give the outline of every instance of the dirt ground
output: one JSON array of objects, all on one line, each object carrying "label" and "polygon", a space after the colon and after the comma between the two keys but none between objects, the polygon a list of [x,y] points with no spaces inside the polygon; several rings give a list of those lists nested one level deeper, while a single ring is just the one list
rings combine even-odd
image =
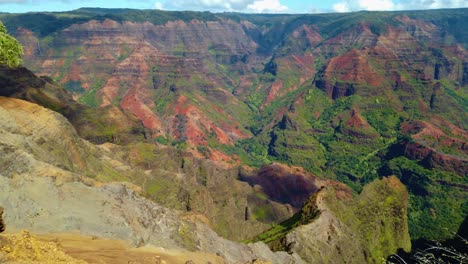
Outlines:
[{"label": "dirt ground", "polygon": [[190,252],[174,250],[167,250],[162,248],[152,247],[133,248],[123,241],[102,239],[89,236],[84,236],[77,234],[53,234],[49,235],[42,235],[38,238],[47,241],[52,241],[58,243],[67,254],[77,259],[81,259],[89,263],[97,263],[102,264],[106,263],[123,264],[161,264],[165,263],[170,264],[185,264],[189,259],[196,263],[206,263],[219,264],[224,263],[223,259],[213,254],[198,252]]},{"label": "dirt ground", "polygon": [[38,243],[45,242],[43,243],[51,242],[58,245],[58,247],[71,257],[79,260],[83,260],[88,263],[108,264],[184,264],[188,261],[196,264],[200,263],[204,264],[208,263],[217,264],[221,264],[225,263],[222,258],[213,254],[198,252],[191,252],[179,250],[170,250],[149,246],[138,248],[134,248],[125,242],[120,240],[113,240],[97,238],[92,236],[86,236],[76,233],[66,233],[62,234],[31,235]]}]

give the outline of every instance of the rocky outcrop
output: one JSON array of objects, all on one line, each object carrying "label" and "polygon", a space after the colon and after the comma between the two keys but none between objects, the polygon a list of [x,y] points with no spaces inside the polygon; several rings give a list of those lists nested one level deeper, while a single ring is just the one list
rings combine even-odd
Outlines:
[{"label": "rocky outcrop", "polygon": [[368,50],[354,50],[354,49],[343,55],[332,59],[331,59],[324,70],[315,83],[317,87],[323,90],[332,98],[335,99],[345,96],[349,96],[355,93],[361,87],[371,86],[374,90],[381,86],[384,78],[375,71],[370,63],[368,56]]},{"label": "rocky outcrop", "polygon": [[337,189],[328,187],[318,192],[316,200],[308,200],[315,203],[316,208],[320,211],[320,215],[309,224],[303,225],[298,227],[284,237],[281,243],[289,246],[289,251],[297,253],[308,263],[380,263],[381,259],[395,253],[401,248],[408,252],[411,248],[411,244],[408,229],[407,220],[408,196],[405,186],[395,177],[391,177],[377,180],[366,186],[360,195],[353,199],[349,197],[337,196]]},{"label": "rocky outcrop", "polygon": [[[25,228],[38,233],[58,233],[77,231],[85,235],[91,235],[103,238],[121,239],[130,242],[135,246],[151,245],[168,249],[181,249],[193,251],[211,252],[220,256],[228,263],[242,263],[255,259],[261,259],[268,260],[274,263],[289,263],[294,258],[285,253],[272,253],[265,245],[244,245],[221,238],[205,224],[186,221],[175,212],[164,208],[140,196],[132,190],[121,184],[114,184],[97,187],[87,186],[80,182],[59,182],[49,177],[39,177],[22,174],[13,179],[0,177],[1,183],[5,191],[0,197],[0,201],[8,205],[9,214],[6,220],[10,223],[12,228]],[[47,191],[50,196],[43,196],[42,191]]]}]

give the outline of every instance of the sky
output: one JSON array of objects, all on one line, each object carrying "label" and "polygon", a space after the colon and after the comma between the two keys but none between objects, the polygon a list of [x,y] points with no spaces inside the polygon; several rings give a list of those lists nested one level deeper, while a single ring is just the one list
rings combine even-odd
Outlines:
[{"label": "sky", "polygon": [[83,7],[122,8],[145,9],[180,10],[223,12],[270,13],[315,13],[338,12],[348,12],[365,10],[374,11],[407,10],[433,9],[446,8],[457,8],[468,7],[468,0],[0,0],[0,12],[20,13],[42,11],[65,11],[77,9]]}]

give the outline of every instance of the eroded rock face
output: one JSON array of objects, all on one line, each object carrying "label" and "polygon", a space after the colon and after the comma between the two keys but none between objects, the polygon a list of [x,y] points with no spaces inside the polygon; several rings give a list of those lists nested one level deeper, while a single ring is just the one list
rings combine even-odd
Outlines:
[{"label": "eroded rock face", "polygon": [[[88,91],[90,95],[84,102],[97,106],[117,105],[123,110],[136,116],[151,133],[154,137],[162,136],[186,141],[194,145],[207,145],[209,133],[215,133],[218,143],[232,145],[235,140],[250,137],[250,133],[242,127],[239,117],[233,116],[224,119],[214,120],[210,117],[218,111],[226,118],[230,113],[212,102],[226,101],[234,108],[240,104],[235,96],[219,87],[226,87],[227,77],[216,77],[210,68],[219,63],[239,65],[247,68],[247,57],[255,52],[257,44],[248,37],[241,25],[230,20],[210,21],[205,22],[194,20],[189,22],[171,21],[162,25],[155,25],[148,22],[140,23],[126,21],[122,22],[107,19],[103,21],[92,20],[81,24],[75,24],[60,32],[60,41],[54,42],[53,47],[47,47],[24,45],[27,50],[25,58],[26,64],[38,74],[60,79],[60,83],[78,94]],[[180,93],[191,89],[199,90],[209,96],[208,100],[200,97],[187,101],[187,97]],[[24,42],[34,41],[34,33],[26,29],[19,29],[17,38]],[[72,57],[64,59],[61,54],[55,54],[54,50],[66,50],[72,47],[77,48]],[[167,97],[167,108],[176,108],[175,113],[169,113],[156,102],[162,97]],[[213,153],[212,158],[230,160],[229,156]],[[63,75],[57,73],[57,65],[65,66]],[[209,105],[209,109],[201,107],[197,102]]]},{"label": "eroded rock face", "polygon": [[62,114],[71,122],[80,136],[95,143],[111,142],[116,143],[126,143],[139,140],[144,140],[144,130],[143,126],[136,118],[116,107],[110,107],[98,109],[92,109],[85,105],[76,102],[72,95],[48,77],[38,77],[26,68],[20,67],[13,69],[6,67],[0,65],[0,96],[4,96],[21,99],[38,104]]},{"label": "eroded rock face", "polygon": [[[449,15],[442,14],[444,23],[427,19],[430,15],[409,14],[389,14],[384,16],[360,14],[355,17],[336,17],[344,20],[338,23],[332,17],[325,19],[309,16],[286,17],[266,23],[254,17],[216,15],[205,21],[203,13],[198,14],[201,19],[150,22],[116,16],[106,20],[99,14],[95,19],[88,17],[55,31],[47,37],[41,36],[42,32],[33,32],[34,28],[18,28],[15,33],[25,48],[25,64],[39,74],[49,75],[71,91],[85,103],[100,107],[112,106],[135,116],[149,130],[148,137],[161,138],[187,143],[195,148],[189,148],[194,155],[220,161],[238,162],[238,158],[212,149],[213,142],[222,145],[234,145],[237,140],[253,137],[251,125],[245,117],[273,105],[277,110],[270,116],[283,116],[288,100],[280,101],[312,83],[334,100],[355,95],[365,97],[378,96],[389,102],[395,111],[404,112],[404,107],[417,100],[425,113],[436,100],[427,99],[428,90],[420,91],[421,87],[430,87],[435,83],[447,80],[453,81],[456,90],[467,84],[467,53],[464,39],[456,35],[446,26]],[[262,70],[271,61],[275,70]],[[443,112],[445,103],[440,103],[438,112]]]},{"label": "eroded rock face", "polygon": [[308,263],[378,263],[381,259],[395,253],[400,247],[409,252],[411,245],[407,222],[408,194],[404,185],[395,177],[390,177],[377,180],[366,186],[360,195],[354,199],[348,197],[344,198],[337,196],[336,189],[332,188],[326,188],[319,192],[316,201],[317,208],[320,212],[320,216],[309,224],[301,226],[287,235],[283,244],[290,245],[290,251],[297,253]]},{"label": "eroded rock face", "polygon": [[[369,118],[369,111],[380,111],[383,106],[401,120],[412,119],[414,113],[422,113],[421,120],[440,114],[461,128],[466,127],[463,108],[452,101],[460,97],[444,95],[448,91],[457,94],[467,82],[467,54],[464,38],[456,35],[439,22],[423,21],[406,16],[392,17],[391,23],[373,24],[363,19],[332,32],[315,23],[312,16],[302,20],[286,21],[280,27],[283,34],[279,34],[267,25],[227,19],[212,22],[189,21],[172,21],[160,26],[148,23],[110,20],[92,20],[59,30],[48,38],[41,39],[26,29],[19,29],[17,33],[26,46],[26,60],[37,72],[49,74],[71,90],[78,90],[86,95],[81,100],[91,105],[114,108],[117,117],[123,117],[122,112],[136,116],[150,132],[148,137],[166,138],[189,142],[194,156],[236,163],[237,157],[208,149],[210,145],[232,145],[238,140],[254,136],[248,131],[251,121],[241,118],[255,113],[255,117],[268,118],[267,125],[257,129],[266,133],[289,111],[293,113],[298,106],[317,103],[312,97],[313,84],[327,94],[331,104],[357,98],[352,102],[354,109],[331,120],[330,125],[338,135],[347,135],[349,141],[355,141],[377,149],[364,141],[378,141],[382,136],[388,140],[395,135],[374,129],[388,116]],[[333,160],[326,157],[318,139],[323,132],[310,130],[311,123],[327,111],[327,106],[302,110],[303,122],[286,122],[284,128],[297,132],[297,138],[291,137],[292,133],[270,133],[283,140],[272,140],[268,155],[293,161],[302,160],[301,166],[307,166],[309,155],[324,156],[313,166],[322,169]],[[416,145],[409,145],[407,156],[417,160],[431,168],[442,168],[466,175],[466,147],[455,137],[439,141],[458,152],[455,158],[422,142],[428,134],[422,134]],[[305,177],[283,177],[273,174],[271,178],[280,180],[288,188],[300,191],[296,194],[262,180],[266,190],[271,190],[271,196],[280,201],[291,200],[298,206],[307,194],[317,188]],[[85,173],[93,175],[101,169],[92,161],[100,155],[87,159],[75,151],[76,143],[70,151],[72,158],[62,157],[66,152],[53,153],[49,156],[42,149],[38,156],[40,161],[65,163],[65,169],[78,173],[80,169],[94,167]],[[205,192],[197,192],[198,204],[193,203],[195,196],[191,193],[192,204],[186,207],[215,211],[214,203],[237,207],[236,218],[241,218],[246,204],[242,199],[216,200]],[[209,188],[217,188],[210,182],[227,183],[212,177],[186,177],[181,173],[173,173],[174,178],[205,184]],[[17,149],[6,147],[8,162],[14,160]],[[274,70],[262,71],[262,62],[274,62]],[[283,154],[292,149],[299,154],[296,160]],[[373,153],[366,147],[355,155],[363,157]],[[298,98],[290,98],[299,89],[303,89]],[[294,100],[299,103],[288,108],[287,104]],[[266,109],[269,116],[256,115]],[[189,196],[182,190],[177,198]],[[392,125],[388,130],[393,133],[398,127]],[[299,138],[308,129],[307,138]],[[33,141],[31,149],[39,146]],[[212,199],[206,205],[203,199]],[[273,105],[273,110],[266,108]]]},{"label": "eroded rock face", "polygon": [[4,208],[2,207],[0,207],[0,233],[5,231],[5,225],[3,219]]},{"label": "eroded rock face", "polygon": [[[410,159],[421,160],[430,168],[441,168],[447,171],[452,171],[463,177],[468,173],[468,159],[467,152],[468,148],[466,144],[468,139],[466,131],[445,120],[438,118],[432,118],[431,120],[425,121],[404,122],[401,126],[403,132],[411,137],[412,141],[405,144],[404,155]],[[447,148],[451,149],[451,153],[445,153]]]}]

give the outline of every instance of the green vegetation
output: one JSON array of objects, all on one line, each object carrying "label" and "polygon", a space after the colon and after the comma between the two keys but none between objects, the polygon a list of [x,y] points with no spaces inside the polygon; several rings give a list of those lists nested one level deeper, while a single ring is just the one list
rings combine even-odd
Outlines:
[{"label": "green vegetation", "polygon": [[[27,28],[31,30],[35,33],[40,37],[44,37],[57,32],[63,29],[68,27],[73,24],[81,23],[85,22],[91,18],[88,16],[66,16],[67,12],[59,14],[55,13],[30,13],[14,15],[6,14],[1,17],[4,21],[7,27],[11,28],[12,34],[16,33],[17,28]],[[72,12],[68,14],[72,14]]]},{"label": "green vegetation", "polygon": [[162,136],[157,136],[159,137],[154,138],[154,141],[160,144],[165,145],[170,145],[172,141],[172,140],[166,137]]},{"label": "green vegetation", "polygon": [[206,146],[202,145],[198,145],[197,147],[197,151],[201,154],[206,158],[210,158],[211,154],[211,153],[210,149]]},{"label": "green vegetation", "polygon": [[387,162],[383,169],[385,174],[393,174],[399,177],[402,182],[408,187],[410,194],[410,199],[408,215],[410,233],[413,240],[422,238],[434,240],[441,240],[450,238],[459,227],[468,213],[468,198],[465,190],[455,185],[451,186],[448,184],[440,184],[441,180],[448,183],[460,183],[460,186],[466,186],[468,182],[466,178],[447,172],[426,169],[417,162],[404,157],[397,157]]},{"label": "green vegetation", "polygon": [[92,85],[80,98],[80,102],[84,103],[89,106],[93,107],[97,107],[100,105],[100,101],[97,97],[97,93],[101,87],[105,84],[103,80],[99,79],[97,79]]},{"label": "green vegetation", "polygon": [[[323,254],[320,250],[331,251],[335,254],[344,254],[350,247],[348,239],[353,239],[353,245],[360,250],[368,262],[376,262],[388,256],[400,248],[409,251],[411,247],[406,218],[407,199],[406,190],[402,184],[394,177],[375,180],[366,186],[360,194],[352,199],[337,198],[335,189],[331,187],[323,189],[309,198],[300,212],[278,225],[274,225],[269,229],[255,237],[252,241],[244,242],[262,241],[268,243],[273,250],[281,250],[290,252],[291,243],[287,240],[286,235],[301,225],[307,225],[314,222],[321,213],[317,206],[317,197],[320,197],[320,203],[327,207],[327,216],[316,224],[324,225],[324,221],[331,221],[328,217],[334,217],[341,223],[335,226],[330,223],[327,246],[320,246],[325,241],[319,241],[315,244],[311,245],[302,244],[300,249],[296,247],[296,252],[311,259],[315,259],[314,253]],[[307,237],[317,232],[316,228],[304,228],[294,235]],[[341,249],[332,249],[328,246],[338,242]],[[346,243],[340,244],[341,239]]]},{"label": "green vegetation", "polygon": [[123,47],[123,52],[118,56],[117,61],[121,62],[122,61],[128,58],[129,56],[133,51],[128,45],[129,44],[124,44]]},{"label": "green vegetation", "polygon": [[317,194],[311,196],[300,211],[296,213],[290,218],[284,221],[279,224],[274,224],[271,228],[260,234],[255,237],[251,240],[243,241],[247,243],[260,241],[264,242],[268,244],[275,250],[285,250],[281,245],[281,239],[285,236],[296,227],[310,223],[316,219],[320,214],[320,212],[317,208],[316,204]]},{"label": "green vegetation", "polygon": [[20,43],[14,38],[8,34],[7,30],[0,20],[0,65],[5,65],[11,68],[15,68],[19,66],[22,62],[21,57],[23,54],[23,49]]},{"label": "green vegetation", "polygon": [[71,80],[69,81],[63,85],[65,89],[72,93],[77,94],[83,94],[85,91],[85,89],[83,88],[80,80],[76,81]]},{"label": "green vegetation", "polygon": [[143,22],[148,21],[157,25],[166,23],[169,21],[180,20],[188,22],[194,19],[202,21],[215,21],[220,19],[214,14],[207,12],[193,12],[189,11],[175,12],[170,12],[158,10],[143,10],[121,9],[82,8],[77,10],[65,12],[43,13],[30,13],[14,15],[10,14],[0,14],[0,19],[4,20],[5,24],[10,28],[12,33],[16,33],[16,28],[28,28],[42,38],[56,33],[74,24],[84,23],[94,19],[100,21],[107,19],[111,19],[120,22],[124,21]]}]

